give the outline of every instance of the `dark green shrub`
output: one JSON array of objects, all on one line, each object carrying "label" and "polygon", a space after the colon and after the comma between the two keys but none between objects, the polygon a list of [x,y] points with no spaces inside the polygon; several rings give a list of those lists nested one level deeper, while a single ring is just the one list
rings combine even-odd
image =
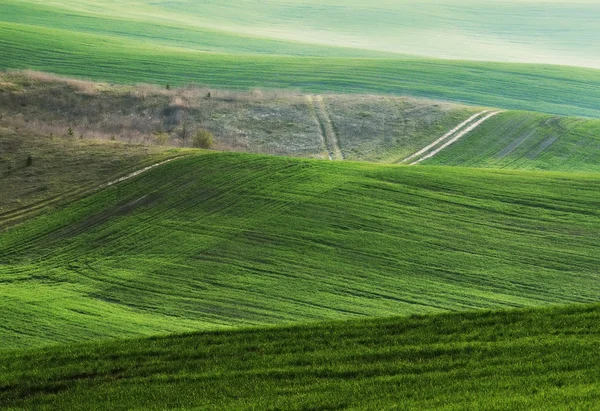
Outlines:
[{"label": "dark green shrub", "polygon": [[209,131],[205,129],[199,129],[196,133],[193,139],[193,147],[206,149],[210,149],[214,144],[214,138],[213,134]]}]

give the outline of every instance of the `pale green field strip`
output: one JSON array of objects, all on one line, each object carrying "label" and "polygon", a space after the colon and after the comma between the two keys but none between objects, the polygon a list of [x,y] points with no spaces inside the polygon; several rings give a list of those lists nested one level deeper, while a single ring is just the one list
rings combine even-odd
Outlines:
[{"label": "pale green field strip", "polygon": [[294,1],[290,0],[267,0],[259,3],[230,0],[155,2],[144,0],[115,1],[83,0],[74,1],[6,0],[2,6],[2,21],[63,29],[79,33],[105,34],[117,38],[130,38],[154,44],[163,44],[197,50],[231,53],[360,56],[382,54],[389,52],[443,58],[579,65],[600,68],[600,55],[597,45],[600,40],[600,4],[585,0],[555,1],[523,0],[516,2],[501,0],[476,1],[472,0],[419,1],[415,0],[368,2],[361,0]]},{"label": "pale green field strip", "polygon": [[557,114],[600,118],[600,70],[571,67],[420,59],[292,57],[214,54],[117,37],[91,34],[12,23],[0,23],[0,69],[33,69],[92,79],[131,84],[142,83],[179,85],[193,83],[228,89],[283,88],[313,93],[334,92],[408,95],[461,102],[481,106],[538,111]]},{"label": "pale green field strip", "polygon": [[600,121],[565,117],[556,117],[542,114],[519,112],[504,112],[490,119],[467,136],[423,163],[455,166],[550,170],[573,171],[600,171]]},{"label": "pale green field strip", "polygon": [[598,301],[600,290],[597,234],[600,229],[600,174],[503,171],[454,168],[387,166],[363,163],[317,161],[237,154],[210,153],[178,159],[110,187],[58,211],[41,216],[12,229],[0,236],[0,346],[7,348],[37,346],[54,343],[215,328],[493,308],[501,308]]}]

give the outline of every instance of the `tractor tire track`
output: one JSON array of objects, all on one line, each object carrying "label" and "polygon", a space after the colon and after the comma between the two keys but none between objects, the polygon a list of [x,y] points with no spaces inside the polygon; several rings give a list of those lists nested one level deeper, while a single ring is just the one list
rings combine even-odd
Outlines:
[{"label": "tractor tire track", "polygon": [[319,135],[321,140],[323,153],[326,153],[329,159],[332,160],[332,156],[328,149],[327,145],[327,141],[324,130],[319,118],[315,104],[314,99],[311,95],[307,95],[306,97],[310,113],[314,120],[317,127],[319,131]]},{"label": "tractor tire track", "polygon": [[415,165],[421,162],[434,156],[442,150],[455,142],[479,126],[492,117],[502,112],[503,111],[497,111],[489,113],[482,118],[471,124],[467,127],[463,129],[439,147],[413,162],[409,165]]},{"label": "tractor tire track", "polygon": [[448,132],[444,135],[433,142],[419,151],[404,159],[399,162],[405,163],[425,153],[452,136],[470,124],[478,118],[489,112],[487,110],[478,113],[472,116]]},{"label": "tractor tire track", "polygon": [[335,132],[333,124],[325,107],[322,96],[319,95],[315,97],[309,96],[309,99],[314,109],[313,111],[319,126],[322,138],[325,144],[328,154],[330,160],[341,160],[345,159],[341,150],[337,136]]}]

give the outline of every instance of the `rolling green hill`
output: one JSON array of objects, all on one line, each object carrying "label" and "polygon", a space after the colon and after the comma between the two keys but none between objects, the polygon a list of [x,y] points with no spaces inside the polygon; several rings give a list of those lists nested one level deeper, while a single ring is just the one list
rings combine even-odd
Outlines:
[{"label": "rolling green hill", "polygon": [[598,301],[599,174],[499,171],[453,168],[386,166],[365,163],[333,162],[235,154],[206,153],[176,160],[5,232],[0,238],[0,318],[2,347],[40,346],[50,343],[227,327],[377,316],[404,315],[454,310],[548,305]]},{"label": "rolling green hill", "polygon": [[375,4],[361,0],[294,1],[288,0],[268,0],[257,3],[232,0],[210,1],[160,1],[136,0],[118,1],[82,0],[76,1],[6,0],[2,6],[2,21],[69,30],[74,32],[101,34],[196,50],[231,53],[326,56],[371,56],[400,53],[441,58],[562,64],[600,68],[600,56],[596,46],[600,38],[600,27],[597,22],[600,6],[590,0],[556,1],[522,0],[516,3],[504,0],[490,0],[483,2],[472,0],[382,1]]},{"label": "rolling green hill", "polygon": [[[0,3],[0,409],[443,409],[593,409],[599,403],[600,263],[600,5],[594,0],[380,0],[265,0],[261,2],[230,0],[6,0]],[[216,152],[191,149],[197,131],[214,137]]]},{"label": "rolling green hill", "polygon": [[0,404],[25,409],[193,409],[219,410],[284,409],[288,410],[377,409],[493,410],[504,409],[595,409],[600,399],[597,383],[600,376],[600,364],[597,359],[600,307],[595,305],[566,308],[453,314],[418,317],[354,321],[282,328],[255,329],[118,341],[97,344],[69,345],[42,349],[0,352]]},{"label": "rolling green hill", "polygon": [[[599,69],[531,64],[494,63],[442,60],[383,54],[379,52],[301,44],[264,33],[257,37],[249,35],[247,31],[262,33],[254,25],[241,22],[242,29],[227,26],[216,15],[227,16],[232,9],[227,5],[212,3],[204,17],[198,17],[201,10],[180,2],[152,6],[138,2],[56,2],[61,8],[35,2],[11,1],[2,5],[0,24],[0,69],[32,69],[119,83],[186,84],[192,82],[219,88],[249,89],[256,88],[284,88],[309,92],[380,93],[433,98],[493,107],[539,111],[555,114],[600,118],[600,73]],[[267,19],[255,18],[255,22],[268,21],[274,26],[277,19],[292,32],[294,26],[281,15]],[[580,36],[567,41],[556,50],[576,49],[575,44],[583,44]],[[577,61],[563,56],[561,62],[572,64]],[[587,33],[591,43],[595,47],[595,34]],[[594,54],[584,47],[583,53],[593,59]],[[578,18],[574,17],[565,23],[576,25]],[[388,12],[383,8],[372,19]],[[297,26],[300,32],[311,33],[303,27]],[[303,15],[292,9],[288,15]],[[313,36],[328,38],[318,31]],[[212,22],[213,26],[202,25],[202,21]],[[463,41],[455,49],[464,50]],[[331,1],[331,10],[339,11]],[[194,13],[182,13],[191,7]],[[393,8],[393,1],[384,5]],[[414,28],[419,37],[423,34]],[[357,16],[366,14],[351,12]]]},{"label": "rolling green hill", "polygon": [[427,160],[422,164],[476,167],[484,167],[518,169],[532,169],[564,171],[576,170],[581,171],[600,171],[600,121],[575,118],[558,117],[528,112],[505,112],[491,118],[466,136]]}]

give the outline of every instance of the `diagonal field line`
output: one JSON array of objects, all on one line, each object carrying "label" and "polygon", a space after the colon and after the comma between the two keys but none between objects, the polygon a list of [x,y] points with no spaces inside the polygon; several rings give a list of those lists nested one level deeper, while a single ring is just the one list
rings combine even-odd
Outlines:
[{"label": "diagonal field line", "polygon": [[5,225],[12,221],[17,221],[42,210],[46,207],[61,202],[71,202],[102,189],[130,179],[157,167],[169,162],[186,157],[186,155],[180,155],[146,167],[133,172],[110,182],[101,184],[97,186],[86,188],[82,188],[63,196],[57,196],[14,210],[9,211],[4,213],[0,213],[0,233]]},{"label": "diagonal field line", "polygon": [[437,149],[431,152],[419,159],[409,164],[411,165],[415,165],[427,159],[432,157],[436,154],[476,128],[490,118],[502,112],[501,111],[497,111],[486,115],[486,116],[471,125],[459,133],[440,147]]},{"label": "diagonal field line", "polygon": [[401,159],[401,163],[407,162],[420,155],[426,152],[441,142],[450,137],[454,134],[459,131],[464,127],[477,118],[489,112],[487,110],[478,113],[472,116],[441,137],[436,140],[432,143],[410,156],[402,160]]},{"label": "diagonal field line", "polygon": [[132,178],[148,171],[154,168],[183,157],[184,156],[173,158],[157,163],[136,171],[130,174],[99,186],[98,188],[102,188],[110,186]]}]

